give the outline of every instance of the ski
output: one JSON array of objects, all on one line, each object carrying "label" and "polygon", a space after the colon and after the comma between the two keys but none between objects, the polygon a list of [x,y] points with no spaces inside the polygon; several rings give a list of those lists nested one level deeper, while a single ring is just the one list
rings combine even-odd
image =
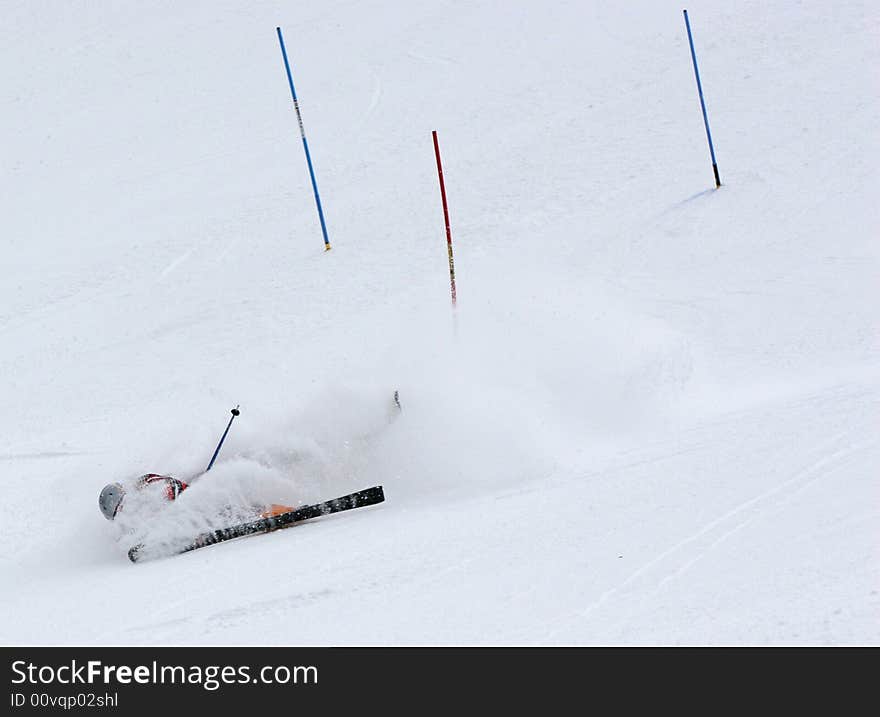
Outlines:
[{"label": "ski", "polygon": [[[385,501],[383,486],[375,486],[331,500],[311,505],[303,506],[294,510],[269,517],[257,519],[236,525],[200,534],[183,547],[172,550],[162,555],[173,555],[180,554],[226,541],[259,533],[266,533],[289,527],[304,521],[331,514],[377,504]],[[133,563],[161,555],[151,555],[145,544],[140,544],[132,547],[128,552],[129,558]]]}]

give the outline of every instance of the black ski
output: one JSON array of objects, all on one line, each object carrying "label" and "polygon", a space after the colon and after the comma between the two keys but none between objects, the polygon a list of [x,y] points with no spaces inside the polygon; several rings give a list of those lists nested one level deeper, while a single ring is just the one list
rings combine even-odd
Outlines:
[{"label": "black ski", "polygon": [[[380,503],[384,501],[383,486],[375,486],[363,490],[321,503],[301,507],[285,513],[203,533],[181,548],[173,549],[166,554],[178,554],[226,541],[258,533],[266,533],[285,528],[304,521],[331,514]],[[139,544],[131,548],[128,553],[129,559],[134,563],[154,556],[145,553],[145,544]]]}]

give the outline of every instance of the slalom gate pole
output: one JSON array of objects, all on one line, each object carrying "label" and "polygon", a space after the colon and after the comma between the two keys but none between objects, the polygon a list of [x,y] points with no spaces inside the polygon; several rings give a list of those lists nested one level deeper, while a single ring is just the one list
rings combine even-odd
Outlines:
[{"label": "slalom gate pole", "polygon": [[216,448],[208,466],[205,471],[206,472],[210,471],[217,457],[234,419],[240,414],[239,407],[238,405],[230,411],[232,415],[220,440]]},{"label": "slalom gate pole", "polygon": [[721,183],[712,140],[700,78],[697,62],[687,10],[683,11],[688,37],[698,91],[707,136],[709,145],[712,164],[716,186],[716,188],[721,188]]},{"label": "slalom gate pole", "polygon": [[453,307],[456,307],[456,289],[454,267],[453,251],[450,225],[446,194],[437,133],[435,129],[432,134],[437,166],[444,216],[447,242],[448,252],[448,258],[451,288],[451,298]]},{"label": "slalom gate pole", "polygon": [[276,28],[293,102],[297,117],[303,145],[316,203],[320,221],[326,251],[332,249],[329,241],[321,202],[303,124],[290,67],[280,26]]}]

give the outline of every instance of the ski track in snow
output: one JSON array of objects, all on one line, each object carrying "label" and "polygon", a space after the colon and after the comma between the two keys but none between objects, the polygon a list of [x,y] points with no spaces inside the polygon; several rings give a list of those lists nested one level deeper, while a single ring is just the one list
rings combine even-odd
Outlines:
[{"label": "ski track in snow", "polygon": [[194,250],[194,247],[178,257],[161,272],[159,278],[160,282],[173,272],[191,256]]},{"label": "ski track in snow", "polygon": [[[859,447],[849,447],[839,450],[814,463],[785,482],[740,504],[704,525],[697,531],[663,551],[631,573],[624,581],[603,593],[599,598],[585,609],[575,615],[576,620],[588,618],[632,584],[658,567],[663,568],[657,571],[662,577],[655,578],[656,586],[651,592],[655,594],[670,582],[681,577],[717,546],[753,522],[771,509],[778,509],[779,505],[820,478],[827,477],[829,465],[839,467],[842,459],[858,455]],[[561,628],[551,632],[550,637],[558,635]],[[650,599],[650,593],[644,599]],[[708,540],[702,541],[705,536]]]},{"label": "ski track in snow", "polygon": [[5,454],[0,454],[0,461],[36,460],[63,458],[71,456],[84,455],[88,455],[87,452],[46,451],[44,452],[21,453]]}]

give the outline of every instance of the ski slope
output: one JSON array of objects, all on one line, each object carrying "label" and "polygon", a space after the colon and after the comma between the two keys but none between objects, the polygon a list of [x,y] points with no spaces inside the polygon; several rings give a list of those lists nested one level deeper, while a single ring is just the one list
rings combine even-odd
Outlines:
[{"label": "ski slope", "polygon": [[[880,644],[880,373],[878,208],[880,12],[874,2],[692,2],[688,7],[723,188],[715,190],[680,3],[462,2],[192,3],[4,2],[0,68],[0,217],[0,386],[0,644],[397,645]],[[163,535],[208,523],[210,512],[250,500],[312,502],[382,483],[385,504],[135,566],[125,558],[130,541],[98,513],[97,494],[105,483],[151,471],[185,477],[204,469],[234,404],[242,407],[216,466],[147,529]],[[333,249],[325,253],[275,27],[284,33]],[[430,130],[438,130],[451,212],[459,306],[450,308],[446,245]],[[388,417],[395,388],[404,412]]]}]

